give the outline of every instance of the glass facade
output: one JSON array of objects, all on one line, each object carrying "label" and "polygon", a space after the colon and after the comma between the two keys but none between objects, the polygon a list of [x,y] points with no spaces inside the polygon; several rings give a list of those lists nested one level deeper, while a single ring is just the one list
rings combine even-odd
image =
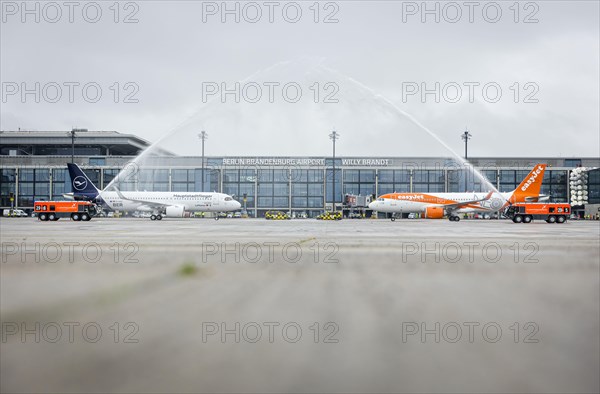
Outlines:
[{"label": "glass facade", "polygon": [[11,207],[11,196],[15,196],[16,188],[16,169],[0,169],[0,205],[3,207]]},{"label": "glass facade", "polygon": [[377,172],[378,180],[378,195],[389,193],[398,192],[410,192],[411,174],[409,170],[392,170],[382,169]]},{"label": "glass facade", "polygon": [[[364,195],[370,195],[375,193],[375,182],[376,170],[358,170],[348,169],[343,171],[343,195],[347,194]],[[336,194],[337,196],[336,202],[340,202],[340,195],[336,189]],[[336,188],[338,183],[336,178]]]},{"label": "glass facade", "polygon": [[[325,174],[326,196],[326,202],[329,204],[333,204],[334,197],[333,199],[334,187],[336,196],[335,198],[336,202],[341,202],[343,193],[342,188],[342,170],[338,168],[335,169],[335,174],[333,168],[331,168],[326,170]],[[335,182],[335,187],[333,186]]]},{"label": "glass facade", "polygon": [[23,168],[18,170],[18,188],[16,198],[17,205],[20,207],[32,207],[35,200],[48,200],[50,196],[50,170],[37,168],[35,169]]},{"label": "glass facade", "polygon": [[600,169],[596,169],[589,172],[588,177],[588,204],[600,204]]},{"label": "glass facade", "polygon": [[[160,167],[140,169],[130,172],[119,173],[119,169],[106,166],[89,166],[83,170],[101,190],[114,180],[121,190],[190,192],[215,191],[232,195],[245,206],[251,216],[263,216],[267,210],[278,210],[307,213],[311,217],[333,206],[333,170],[331,160],[322,160],[321,165],[295,166],[281,166],[258,165],[250,167],[223,165],[224,159],[210,158],[202,181],[202,167]],[[421,192],[426,193],[447,192],[486,191],[490,189],[473,171],[432,166],[411,167],[343,165],[341,161],[336,164],[335,180],[336,206],[341,209],[345,194],[369,196],[397,192]],[[15,206],[27,209],[32,207],[35,200],[63,199],[62,194],[71,192],[70,178],[66,169],[58,167],[51,168],[3,167],[0,173],[0,201],[3,208],[10,207],[10,193],[15,195]],[[528,173],[530,169],[503,167],[492,169],[488,167],[480,170],[481,174],[501,192],[513,191]],[[568,201],[568,169],[546,169],[541,193],[551,196],[551,201]],[[591,204],[600,201],[600,170],[590,171],[589,182],[589,198]]]},{"label": "glass facade", "polygon": [[67,169],[52,169],[52,200],[65,200],[62,196],[63,193],[71,193],[71,186],[70,177]]},{"label": "glass facade", "polygon": [[[490,184],[500,191],[504,191],[499,188],[498,179],[498,170],[480,169],[476,172],[471,169],[457,170],[452,169],[448,171],[447,175],[449,192],[484,192],[490,189],[489,184]],[[506,191],[510,191],[514,190],[515,186]],[[521,179],[516,183],[520,183]]]},{"label": "glass facade", "polygon": [[566,171],[546,170],[543,181],[540,193],[549,196],[551,202],[560,202],[567,201],[565,196],[569,195],[568,194],[568,174]]}]

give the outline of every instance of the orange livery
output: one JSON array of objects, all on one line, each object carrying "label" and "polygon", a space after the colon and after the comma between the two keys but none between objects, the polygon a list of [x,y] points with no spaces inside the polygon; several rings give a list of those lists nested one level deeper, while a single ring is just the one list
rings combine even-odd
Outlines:
[{"label": "orange livery", "polygon": [[61,218],[70,218],[75,221],[89,221],[97,213],[97,207],[94,203],[86,201],[36,201],[34,204],[34,210],[39,220],[44,221],[55,221]]},{"label": "orange livery", "polygon": [[568,218],[571,212],[571,207],[569,203],[526,203],[521,202],[510,205],[505,211],[504,214],[510,218],[516,223],[529,223],[536,219],[540,219],[544,220],[548,223],[564,223]]},{"label": "orange livery", "polygon": [[[520,202],[537,202],[540,198],[540,191],[546,164],[537,164],[523,180],[514,191],[506,193],[493,192],[483,193],[390,193],[379,196],[376,201],[369,204],[369,208],[375,211],[394,213],[421,213],[425,218],[438,219],[448,216],[451,221],[460,221],[459,213],[472,212],[496,212],[509,205]],[[396,216],[392,216],[393,221]]]}]

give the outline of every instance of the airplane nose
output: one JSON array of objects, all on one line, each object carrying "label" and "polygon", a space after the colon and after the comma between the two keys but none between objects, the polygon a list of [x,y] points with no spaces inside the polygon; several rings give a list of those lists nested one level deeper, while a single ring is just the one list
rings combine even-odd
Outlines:
[{"label": "airplane nose", "polygon": [[236,209],[240,209],[241,207],[241,203],[236,201],[235,204],[236,202]]},{"label": "airplane nose", "polygon": [[377,204],[375,203],[377,202],[371,202],[370,204],[369,202],[368,208],[372,210],[374,210],[375,209]]}]

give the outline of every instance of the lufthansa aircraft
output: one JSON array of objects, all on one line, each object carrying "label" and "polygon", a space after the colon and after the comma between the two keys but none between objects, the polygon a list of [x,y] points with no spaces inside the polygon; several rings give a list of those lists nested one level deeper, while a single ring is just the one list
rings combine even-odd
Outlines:
[{"label": "lufthansa aircraft", "polygon": [[547,164],[537,164],[514,191],[506,193],[491,192],[487,193],[391,193],[382,195],[374,201],[369,204],[369,209],[376,211],[394,213],[423,213],[425,218],[440,219],[447,215],[450,221],[460,221],[458,214],[472,212],[496,212],[508,205],[517,202],[534,202],[544,198],[539,194],[545,170]]},{"label": "lufthansa aircraft", "polygon": [[100,191],[76,164],[68,163],[68,168],[72,183],[73,192],[63,195],[68,198],[90,200],[105,204],[113,210],[132,211],[142,211],[151,212],[151,220],[160,220],[164,217],[183,217],[185,211],[192,212],[219,212],[234,211],[241,208],[241,204],[230,196],[222,193],[176,192],[150,192],[112,191]]}]

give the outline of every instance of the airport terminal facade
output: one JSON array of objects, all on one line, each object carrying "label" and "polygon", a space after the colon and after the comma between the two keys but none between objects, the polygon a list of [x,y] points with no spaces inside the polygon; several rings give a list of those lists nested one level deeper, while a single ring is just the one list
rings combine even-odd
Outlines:
[{"label": "airport terminal facade", "polygon": [[[417,157],[336,157],[335,164],[332,157],[222,157],[205,156],[204,165],[201,157],[184,157],[167,154],[150,158],[141,165],[129,163],[149,143],[135,136],[114,132],[82,132],[72,140],[69,132],[4,131],[0,133],[0,208],[17,207],[31,210],[34,200],[61,200],[63,193],[71,192],[71,182],[65,165],[72,160],[83,168],[93,182],[102,190],[125,168],[125,172],[117,178],[121,190],[172,191],[190,192],[217,191],[234,195],[252,216],[262,217],[267,210],[279,210],[306,214],[311,218],[326,209],[331,209],[335,199],[337,209],[345,209],[344,198],[345,194],[369,196],[393,192],[447,192],[486,191],[486,186],[472,172],[459,166],[456,161],[445,158]],[[541,191],[553,201],[562,202],[569,201],[569,171],[579,166],[600,167],[600,158],[469,158],[470,162],[501,192],[513,191],[536,163],[548,163]],[[590,204],[600,204],[600,169],[589,172],[588,187]]]}]

